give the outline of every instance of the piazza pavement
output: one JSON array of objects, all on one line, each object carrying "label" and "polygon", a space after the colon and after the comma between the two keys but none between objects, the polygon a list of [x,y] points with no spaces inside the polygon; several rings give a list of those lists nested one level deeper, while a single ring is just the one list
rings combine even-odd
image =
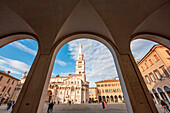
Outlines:
[{"label": "piazza pavement", "polygon": [[[106,109],[104,110],[102,109],[102,105],[97,103],[94,103],[90,104],[74,104],[70,105],[66,104],[58,104],[60,105],[55,104],[54,106],[53,113],[127,113],[126,109],[126,105],[124,104],[116,104],[118,103],[108,104],[106,105]],[[11,111],[12,110],[7,111],[5,110],[6,106],[7,105],[1,105],[0,108],[0,113],[10,113]],[[47,113],[48,104],[44,103],[46,104],[44,104],[43,113]],[[157,105],[157,107],[159,111],[159,113],[164,113],[163,110],[160,105]]]}]

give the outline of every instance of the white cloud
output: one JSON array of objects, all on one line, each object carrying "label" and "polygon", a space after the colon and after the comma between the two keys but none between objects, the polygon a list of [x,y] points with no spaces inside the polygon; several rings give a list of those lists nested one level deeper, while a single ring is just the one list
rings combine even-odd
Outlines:
[{"label": "white cloud", "polygon": [[131,49],[133,56],[136,58],[134,59],[141,60],[147,53],[147,51],[148,53],[150,49],[156,44],[157,44],[157,43],[150,41],[142,39],[137,39],[133,41],[132,40],[130,47],[131,45]]},{"label": "white cloud", "polygon": [[22,44],[16,41],[10,44],[10,45],[21,50],[22,51],[26,52],[35,56],[37,53],[36,51],[31,49],[32,48],[29,48]]},{"label": "white cloud", "polygon": [[23,62],[16,60],[10,59],[0,56],[0,69],[3,69],[5,71],[12,71],[10,72],[16,74],[20,74],[20,75],[24,72],[29,70],[30,68],[31,67]]},{"label": "white cloud", "polygon": [[[86,75],[87,81],[91,82],[90,83],[90,86],[95,86],[95,82],[106,79],[112,79],[114,77],[118,76],[117,73],[114,62],[113,58],[110,52],[107,48],[107,47],[102,44],[99,42],[94,40],[86,39],[78,39],[80,40],[75,40],[68,43],[69,45],[69,49],[71,56],[72,54],[72,59],[77,60],[78,51],[80,42],[82,43],[84,56],[85,58]],[[94,79],[95,78],[97,79]]]},{"label": "white cloud", "polygon": [[55,62],[56,63],[62,66],[66,66],[68,64],[66,62],[56,59]]}]

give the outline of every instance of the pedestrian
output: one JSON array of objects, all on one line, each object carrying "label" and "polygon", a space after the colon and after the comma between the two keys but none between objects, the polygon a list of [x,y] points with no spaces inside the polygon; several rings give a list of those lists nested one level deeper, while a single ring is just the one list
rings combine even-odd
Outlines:
[{"label": "pedestrian", "polygon": [[15,102],[14,100],[12,103],[12,110],[14,108]]},{"label": "pedestrian", "polygon": [[102,103],[103,110],[105,110],[105,104],[103,100]]},{"label": "pedestrian", "polygon": [[59,106],[59,102],[58,100],[58,104]]},{"label": "pedestrian", "polygon": [[11,107],[11,104],[12,106],[10,99],[8,103],[7,102],[7,106],[6,110],[8,111]]},{"label": "pedestrian", "polygon": [[54,104],[52,100],[49,104],[48,108],[47,113],[52,113]]},{"label": "pedestrian", "polygon": [[69,99],[69,105],[71,105],[71,101]]},{"label": "pedestrian", "polygon": [[162,99],[161,102],[162,108],[164,108],[164,113],[165,111],[165,110],[170,112],[169,107]]}]

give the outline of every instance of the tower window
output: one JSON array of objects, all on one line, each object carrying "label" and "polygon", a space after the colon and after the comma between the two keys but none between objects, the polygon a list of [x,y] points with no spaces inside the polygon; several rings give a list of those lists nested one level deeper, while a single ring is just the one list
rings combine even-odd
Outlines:
[{"label": "tower window", "polygon": [[9,83],[10,79],[8,79],[7,83]]},{"label": "tower window", "polygon": [[155,60],[158,61],[159,60],[157,56],[158,55],[154,55]]},{"label": "tower window", "polygon": [[78,66],[78,68],[82,68],[82,66]]}]

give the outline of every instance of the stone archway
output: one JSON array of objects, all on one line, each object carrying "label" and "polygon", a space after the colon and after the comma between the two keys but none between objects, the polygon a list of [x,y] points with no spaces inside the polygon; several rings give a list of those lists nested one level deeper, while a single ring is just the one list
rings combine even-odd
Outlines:
[{"label": "stone archway", "polygon": [[111,94],[110,99],[111,97],[111,102],[114,102],[113,96]]},{"label": "stone archway", "polygon": [[163,99],[165,102],[169,103],[169,101],[162,89],[159,87],[158,86],[157,90],[162,100]]},{"label": "stone archway", "polygon": [[114,99],[115,101],[113,102],[118,102],[118,98],[116,94],[114,97]]}]

